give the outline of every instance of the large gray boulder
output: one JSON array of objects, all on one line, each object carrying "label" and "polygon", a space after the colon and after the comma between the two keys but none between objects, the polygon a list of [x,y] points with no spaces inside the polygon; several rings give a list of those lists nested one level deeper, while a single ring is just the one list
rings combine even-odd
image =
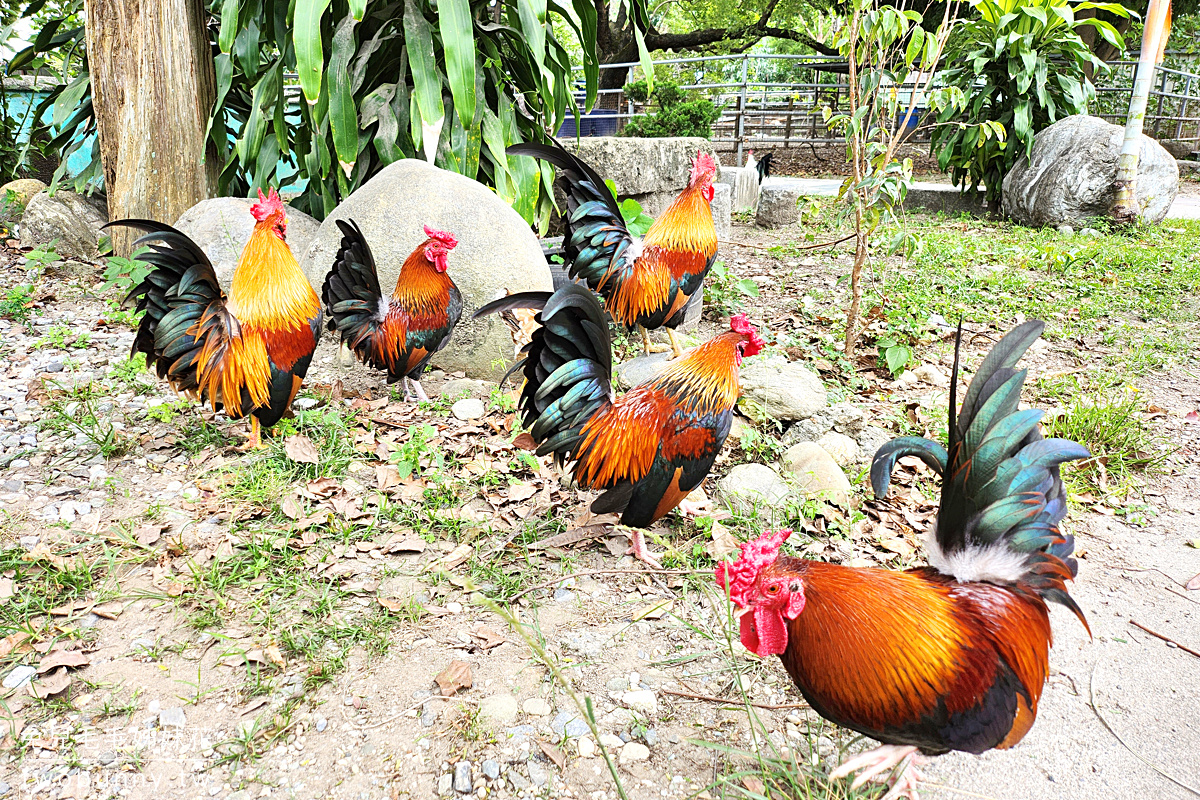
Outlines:
[{"label": "large gray boulder", "polygon": [[720,164],[720,160],[711,141],[696,137],[639,138],[633,137],[586,137],[563,142],[565,149],[576,154],[595,169],[602,178],[614,180],[620,199],[631,197],[639,202],[647,214],[655,217],[662,213],[678,193],[688,184],[692,160],[698,152],[708,152]]},{"label": "large gray boulder", "polygon": [[825,388],[816,374],[798,363],[790,362],[778,357],[751,357],[744,362],[740,371],[741,392],[750,412],[760,412],[770,419],[785,422],[808,419],[825,408],[827,396]]},{"label": "large gray boulder", "polygon": [[813,442],[802,442],[793,446],[786,451],[783,460],[786,471],[792,475],[807,498],[827,501],[844,508],[848,508],[852,491],[851,486],[842,469],[831,454],[820,445]]},{"label": "large gray boulder", "polygon": [[420,159],[403,159],[388,166],[352,194],[326,218],[299,261],[314,287],[321,288],[342,237],[334,221],[353,218],[360,226],[372,250],[378,268],[381,287],[389,294],[395,286],[403,260],[425,239],[424,225],[452,233],[459,243],[449,256],[448,274],[463,294],[464,310],[449,346],[434,357],[433,364],[448,371],[463,371],[470,377],[498,380],[506,371],[499,364],[513,360],[513,342],[509,329],[496,314],[475,322],[469,318],[477,308],[509,291],[551,291],[551,274],[538,241],[527,223],[494,193],[474,180],[435,167]]},{"label": "large gray boulder", "polygon": [[727,183],[714,184],[714,195],[711,205],[711,211],[717,235],[719,242],[725,242],[731,233],[732,225],[732,189]]},{"label": "large gray boulder", "polygon": [[778,473],[772,468],[762,464],[750,463],[734,466],[717,485],[716,497],[719,501],[733,511],[743,514],[748,514],[757,509],[761,511],[782,510],[787,506],[791,493],[791,489]]},{"label": "large gray boulder", "polygon": [[[1090,218],[1108,216],[1115,196],[1114,181],[1124,133],[1123,128],[1096,117],[1077,115],[1060,120],[1037,134],[1029,161],[1020,157],[1002,181],[1002,212],[1013,220],[1032,226],[1082,225]],[[1164,219],[1178,192],[1179,171],[1174,158],[1158,143],[1142,134],[1135,194],[1139,217],[1155,224]]]},{"label": "large gray boulder", "polygon": [[101,227],[109,221],[102,202],[67,190],[59,190],[52,196],[46,191],[39,192],[30,199],[22,217],[20,227],[22,247],[40,247],[54,243],[55,250],[60,256],[94,260],[99,258],[98,242],[103,234]]},{"label": "large gray boulder", "polygon": [[[213,264],[223,288],[228,291],[234,270],[256,224],[250,210],[254,201],[245,198],[223,197],[203,200],[185,211],[173,226],[191,238],[204,252]],[[287,207],[288,223],[286,241],[297,259],[304,253],[320,226],[319,222],[303,212]],[[319,291],[320,283],[314,286]]]}]

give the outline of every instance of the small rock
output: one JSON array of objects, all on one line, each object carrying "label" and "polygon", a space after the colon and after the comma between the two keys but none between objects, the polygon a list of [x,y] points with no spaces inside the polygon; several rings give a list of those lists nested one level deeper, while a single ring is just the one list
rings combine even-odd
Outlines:
[{"label": "small rock", "polygon": [[877,426],[867,426],[857,437],[860,453],[864,460],[870,462],[880,447],[894,439],[893,433]]},{"label": "small rock", "polygon": [[518,702],[511,694],[503,693],[484,698],[480,705],[480,715],[494,725],[504,725],[516,719],[518,712]]},{"label": "small rock", "polygon": [[529,776],[531,783],[535,786],[544,786],[548,784],[550,779],[550,775],[548,771],[536,762],[531,760],[527,766]]},{"label": "small rock", "polygon": [[741,464],[736,466],[718,483],[716,495],[719,500],[730,508],[741,513],[749,513],[756,507],[767,509],[779,509],[786,505],[790,492],[789,488],[776,471],[762,464]]},{"label": "small rock", "polygon": [[56,360],[57,361],[52,361],[44,367],[44,372],[49,373],[58,373],[64,371],[64,366],[61,362]]},{"label": "small rock", "polygon": [[542,698],[529,698],[523,702],[522,709],[525,713],[534,716],[548,716],[552,711],[551,704],[546,700]]},{"label": "small rock", "polygon": [[630,689],[630,684],[629,679],[625,676],[618,676],[609,680],[606,685],[606,690],[610,692],[622,692]]},{"label": "small rock", "polygon": [[836,431],[831,431],[818,439],[817,444],[829,454],[839,466],[845,467],[858,462],[859,458],[858,445],[851,437]]},{"label": "small rock", "polygon": [[619,737],[612,734],[605,733],[600,735],[599,741],[601,745],[610,750],[616,750],[622,748],[625,742]]},{"label": "small rock", "polygon": [[622,696],[622,702],[630,708],[645,714],[653,714],[657,709],[657,699],[653,691],[649,690],[637,690],[625,692]]},{"label": "small rock", "polygon": [[476,398],[468,398],[457,401],[453,404],[451,411],[455,418],[464,421],[481,418],[485,415],[485,408],[483,402]]},{"label": "small rock", "polygon": [[677,744],[681,741],[679,736],[675,734],[669,734],[667,739],[670,744]]},{"label": "small rock", "polygon": [[428,704],[420,717],[420,721],[422,726],[427,728],[432,727],[436,722],[439,716],[439,710],[433,706],[435,704]]},{"label": "small rock", "polygon": [[658,742],[658,736],[656,732],[653,728],[647,728],[643,733],[642,737],[647,746],[655,746]]},{"label": "small rock", "polygon": [[182,707],[174,707],[160,710],[158,719],[160,727],[164,729],[170,728],[179,729],[183,729],[186,724],[186,717]]},{"label": "small rock", "polygon": [[3,688],[8,689],[15,689],[27,685],[37,672],[36,668],[32,666],[22,665],[18,665],[11,670],[2,683]]},{"label": "small rock", "polygon": [[500,764],[494,760],[489,759],[483,761],[481,765],[481,770],[483,775],[490,780],[494,780],[500,776]]},{"label": "small rock", "polygon": [[759,227],[770,228],[777,228],[798,222],[800,193],[798,189],[782,185],[766,185],[761,188],[755,221]]},{"label": "small rock", "polygon": [[317,398],[298,398],[292,402],[293,407],[305,410],[311,409],[317,406],[320,402]]},{"label": "small rock", "polygon": [[783,459],[784,466],[795,478],[800,487],[808,497],[827,500],[843,508],[848,508],[851,491],[851,486],[843,471],[831,455],[816,443],[803,442],[787,449]]},{"label": "small rock", "polygon": [[485,381],[467,378],[459,378],[446,381],[441,388],[441,396],[452,400],[456,400],[468,397],[488,397],[497,384]]},{"label": "small rock", "polygon": [[7,782],[0,780],[0,797],[8,796],[7,795],[11,789],[10,785]]},{"label": "small rock", "polygon": [[98,764],[105,766],[113,764],[117,759],[117,755],[114,751],[108,750],[110,751],[104,751],[98,754],[97,759]]},{"label": "small rock", "polygon": [[773,420],[786,422],[807,419],[825,408],[827,400],[826,390],[817,374],[797,363],[789,362],[781,358],[754,357],[746,360],[740,372],[740,385],[744,401],[740,406],[752,416],[760,413]]},{"label": "small rock", "polygon": [[315,730],[319,733],[324,732],[328,725],[328,721],[323,717],[317,717],[315,725]]},{"label": "small rock", "polygon": [[933,364],[922,364],[912,370],[913,374],[917,379],[934,386],[945,387],[949,387],[949,376],[944,373],[939,367]]},{"label": "small rock", "polygon": [[508,774],[508,780],[516,791],[522,791],[530,788],[530,782],[514,770],[510,770]]},{"label": "small rock", "polygon": [[575,596],[571,590],[563,588],[557,588],[553,594],[553,601],[563,603],[571,602]]},{"label": "small rock", "polygon": [[650,755],[649,749],[646,745],[635,742],[631,742],[624,744],[620,751],[619,764],[624,765],[634,762],[647,760]]},{"label": "small rock", "polygon": [[576,739],[576,749],[580,758],[591,758],[595,756],[596,752],[596,746],[591,738],[585,736]]},{"label": "small rock", "polygon": [[1067,224],[1062,224],[1055,227],[1058,233],[1065,238],[1071,238],[1074,234],[1074,230],[1072,226]]},{"label": "small rock", "polygon": [[439,776],[437,787],[437,792],[439,796],[447,796],[451,794],[453,790],[453,778],[451,774],[447,773]]},{"label": "small rock", "polygon": [[627,390],[651,380],[667,367],[671,353],[652,353],[648,355],[640,355],[630,360],[617,365],[615,369],[617,376],[617,383],[620,388]]},{"label": "small rock", "polygon": [[453,775],[453,789],[458,792],[464,794],[472,791],[471,770],[471,762],[461,761],[455,765]]}]

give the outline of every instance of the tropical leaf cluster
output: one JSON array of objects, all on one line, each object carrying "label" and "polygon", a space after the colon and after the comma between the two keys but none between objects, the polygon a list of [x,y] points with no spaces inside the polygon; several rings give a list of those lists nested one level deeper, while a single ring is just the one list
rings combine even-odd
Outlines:
[{"label": "tropical leaf cluster", "polygon": [[1003,177],[1019,157],[1029,158],[1036,133],[1065,116],[1086,113],[1096,101],[1095,87],[1089,77],[1089,67],[1100,75],[1108,70],[1077,34],[1085,26],[1093,26],[1100,37],[1121,50],[1125,46],[1120,34],[1109,22],[1093,17],[1079,19],[1079,12],[1096,9],[1121,18],[1132,13],[1117,3],[1058,0],[969,0],[977,13],[965,22],[947,50],[947,67],[939,77],[942,84],[962,91],[965,103],[948,105],[939,112],[931,146],[942,170],[950,172],[955,183],[973,190],[983,184],[989,201],[999,201]]}]

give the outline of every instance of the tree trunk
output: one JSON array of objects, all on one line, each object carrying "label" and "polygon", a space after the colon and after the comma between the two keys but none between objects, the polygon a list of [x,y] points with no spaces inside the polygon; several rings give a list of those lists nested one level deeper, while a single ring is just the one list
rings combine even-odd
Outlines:
[{"label": "tree trunk", "polygon": [[[110,219],[145,218],[172,224],[187,208],[212,195],[220,172],[215,150],[206,144],[206,129],[215,98],[215,76],[211,49],[206,30],[207,15],[203,0],[85,0],[87,44],[95,109]],[[122,229],[112,231],[114,253],[126,256],[137,233]]]},{"label": "tree trunk", "polygon": [[1114,182],[1116,193],[1111,213],[1115,222],[1122,224],[1133,224],[1140,215],[1135,196],[1137,171],[1145,112],[1156,65],[1161,59],[1170,23],[1170,0],[1150,0],[1145,19],[1144,33],[1121,151],[1118,159],[1117,172]]}]

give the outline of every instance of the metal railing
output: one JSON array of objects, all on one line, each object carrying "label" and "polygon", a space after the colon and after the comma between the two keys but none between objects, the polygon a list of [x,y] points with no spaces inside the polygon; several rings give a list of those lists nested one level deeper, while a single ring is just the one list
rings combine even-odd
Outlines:
[{"label": "metal railing", "polygon": [[[837,112],[847,106],[849,86],[845,76],[845,62],[838,57],[782,54],[756,55],[737,55],[666,59],[653,63],[670,66],[678,75],[681,88],[709,97],[722,111],[713,125],[711,141],[735,151],[738,164],[744,163],[744,149],[761,145],[784,146],[843,144],[845,139],[825,124],[825,108]],[[1195,142],[1200,150],[1200,74],[1159,66],[1145,117],[1145,131],[1153,136]],[[1098,102],[1092,112],[1123,125],[1131,94],[1136,61],[1111,62],[1111,70],[1096,80]],[[616,132],[635,116],[654,110],[654,104],[636,102],[626,96],[623,88],[601,90],[594,114],[610,121],[603,132]],[[911,142],[928,142],[931,128],[921,126],[925,109],[919,96],[914,116],[908,121]],[[921,90],[912,82],[897,84],[890,89],[900,94],[901,106],[906,109],[912,92]],[[602,70],[639,67],[638,63],[600,65]],[[565,127],[574,135],[574,120]],[[897,126],[903,119],[891,121]]]}]

